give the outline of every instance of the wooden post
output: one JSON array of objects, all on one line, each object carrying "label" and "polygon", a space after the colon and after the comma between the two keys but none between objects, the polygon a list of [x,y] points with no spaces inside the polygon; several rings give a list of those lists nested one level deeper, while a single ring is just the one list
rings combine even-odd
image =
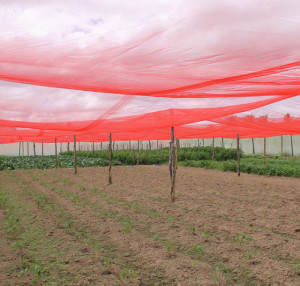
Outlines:
[{"label": "wooden post", "polygon": [[33,140],[33,147],[34,157],[36,157],[36,153],[35,142]]},{"label": "wooden post", "polygon": [[204,146],[204,138],[202,138],[203,148]]},{"label": "wooden post", "polygon": [[55,137],[55,168],[57,169],[58,164],[57,155],[57,140]]},{"label": "wooden post", "polygon": [[19,142],[19,157],[21,154],[21,142]]},{"label": "wooden post", "polygon": [[264,165],[266,165],[266,137],[264,137]]},{"label": "wooden post", "polygon": [[68,141],[67,146],[67,151],[70,151],[70,145]]},{"label": "wooden post", "polygon": [[44,150],[43,139],[42,141],[42,159],[44,155]]},{"label": "wooden post", "polygon": [[283,137],[281,134],[281,157],[283,157]]},{"label": "wooden post", "polygon": [[60,152],[62,152],[62,141],[60,144]]},{"label": "wooden post", "polygon": [[157,139],[157,149],[159,149],[159,143]]},{"label": "wooden post", "polygon": [[179,142],[179,140],[180,139],[176,138],[176,170],[178,166],[177,162],[178,164],[178,148],[180,147]]},{"label": "wooden post", "polygon": [[76,135],[74,135],[74,171],[76,175],[77,173],[77,164],[76,149]]},{"label": "wooden post", "polygon": [[92,149],[93,155],[95,150],[94,145],[94,141],[92,145]]},{"label": "wooden post", "polygon": [[149,149],[151,152],[151,141],[149,139]]},{"label": "wooden post", "polygon": [[137,141],[137,163],[135,164],[139,165],[140,161],[140,148],[139,143],[141,142]]},{"label": "wooden post", "polygon": [[200,147],[200,139],[198,139],[198,147]]},{"label": "wooden post", "polygon": [[240,143],[239,134],[237,134],[237,166],[238,176],[240,176]]},{"label": "wooden post", "polygon": [[290,135],[291,143],[291,155],[294,156],[293,143],[293,139],[292,135]]},{"label": "wooden post", "polygon": [[222,136],[222,146],[224,149],[224,138]]},{"label": "wooden post", "polygon": [[175,202],[175,186],[176,168],[176,157],[175,148],[174,131],[174,127],[171,127],[171,137],[170,148],[169,169],[171,181],[171,189],[170,193],[171,197],[171,202]]},{"label": "wooden post", "polygon": [[131,141],[129,141],[129,149],[133,149],[131,147]]},{"label": "wooden post", "polygon": [[212,160],[214,160],[215,154],[215,150],[214,141],[214,137],[211,139],[213,139],[212,144]]},{"label": "wooden post", "polygon": [[112,184],[112,176],[111,172],[112,166],[112,135],[110,132],[109,137],[109,173],[108,184]]},{"label": "wooden post", "polygon": [[24,142],[22,142],[22,156],[24,156]]},{"label": "wooden post", "polygon": [[255,153],[255,147],[254,142],[254,138],[252,138],[252,149],[254,155]]},{"label": "wooden post", "polygon": [[29,156],[29,142],[27,142],[27,156]]}]

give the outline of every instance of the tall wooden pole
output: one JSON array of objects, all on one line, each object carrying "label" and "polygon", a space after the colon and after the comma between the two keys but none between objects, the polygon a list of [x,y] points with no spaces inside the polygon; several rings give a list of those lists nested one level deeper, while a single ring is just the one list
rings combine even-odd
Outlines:
[{"label": "tall wooden pole", "polygon": [[200,139],[198,137],[198,147],[200,147]]},{"label": "tall wooden pole", "polygon": [[70,143],[68,141],[67,146],[67,151],[70,151]]},{"label": "tall wooden pole", "polygon": [[57,169],[58,164],[57,155],[57,140],[55,137],[55,168]]},{"label": "tall wooden pole", "polygon": [[33,147],[34,157],[36,157],[36,147],[35,149],[36,145],[35,147],[35,142],[33,140]]},{"label": "tall wooden pole", "polygon": [[29,156],[29,142],[27,142],[27,156]]},{"label": "tall wooden pole", "polygon": [[60,152],[62,152],[62,141],[60,144]]},{"label": "tall wooden pole", "polygon": [[77,164],[76,149],[76,135],[74,135],[74,171],[76,175],[77,173]]},{"label": "tall wooden pole", "polygon": [[237,166],[238,176],[240,176],[240,141],[239,134],[237,134]]},{"label": "tall wooden pole", "polygon": [[149,139],[149,149],[151,152],[151,141]]},{"label": "tall wooden pole", "polygon": [[215,150],[214,141],[215,141],[213,136],[212,141],[213,139],[212,144],[212,160],[214,160],[215,154]]},{"label": "tall wooden pole", "polygon": [[44,155],[44,150],[43,139],[42,141],[42,159]]},{"label": "tall wooden pole", "polygon": [[175,202],[175,186],[176,168],[176,153],[175,148],[174,131],[174,127],[171,127],[171,135],[170,150],[169,169],[171,181],[171,189],[170,193],[171,197],[171,202]]},{"label": "tall wooden pole", "polygon": [[22,142],[22,156],[24,156],[24,142]]},{"label": "tall wooden pole", "polygon": [[255,147],[254,142],[254,138],[252,138],[252,149],[254,155],[255,153]]},{"label": "tall wooden pole", "polygon": [[283,157],[283,137],[281,134],[281,157]]},{"label": "tall wooden pole", "polygon": [[112,167],[112,135],[110,132],[109,137],[109,173],[108,184],[112,184],[112,175],[111,171]]},{"label": "tall wooden pole", "polygon": [[224,138],[222,136],[222,146],[224,149]]},{"label": "tall wooden pole", "polygon": [[139,165],[140,161],[140,145],[139,147],[140,142],[138,140],[137,143],[137,163],[135,164]]},{"label": "tall wooden pole", "polygon": [[264,137],[264,165],[266,165],[266,137]]},{"label": "tall wooden pole", "polygon": [[92,144],[92,149],[93,155],[95,150],[94,145],[94,141]]},{"label": "tall wooden pole", "polygon": [[21,142],[19,142],[19,157],[21,154]]},{"label": "tall wooden pole", "polygon": [[159,143],[157,139],[157,149],[159,149]]},{"label": "tall wooden pole", "polygon": [[293,143],[293,139],[292,135],[290,135],[291,143],[291,155],[294,156]]},{"label": "tall wooden pole", "polygon": [[202,144],[204,148],[204,138],[202,138]]}]

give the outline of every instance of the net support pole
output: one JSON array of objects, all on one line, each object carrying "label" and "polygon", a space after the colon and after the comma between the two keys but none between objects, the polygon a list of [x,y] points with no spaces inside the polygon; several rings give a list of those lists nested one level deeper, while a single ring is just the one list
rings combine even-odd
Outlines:
[{"label": "net support pole", "polygon": [[27,142],[27,156],[29,156],[29,142]]},{"label": "net support pole", "polygon": [[74,173],[77,174],[77,164],[76,149],[76,135],[74,135]]},{"label": "net support pole", "polygon": [[224,138],[222,136],[222,146],[224,149]]},{"label": "net support pole", "polygon": [[264,165],[266,165],[266,137],[264,137]]},{"label": "net support pole", "polygon": [[19,157],[21,154],[21,142],[19,142]]},{"label": "net support pole", "polygon": [[34,157],[36,157],[36,147],[35,149],[36,145],[35,147],[35,141],[33,141],[33,149]]},{"label": "net support pole", "polygon": [[281,135],[281,157],[283,157],[283,135]]},{"label": "net support pole", "polygon": [[255,147],[254,142],[254,138],[252,138],[252,153],[255,154]]},{"label": "net support pole", "polygon": [[212,141],[212,160],[214,160],[215,156],[215,145],[214,147],[215,144],[214,143],[215,141],[213,136]]},{"label": "net support pole", "polygon": [[174,131],[174,127],[171,127],[171,135],[170,150],[169,157],[170,155],[169,162],[169,169],[171,181],[171,188],[170,192],[171,198],[171,202],[175,202],[175,186],[176,168],[176,153],[175,148]]},{"label": "net support pole", "polygon": [[24,142],[22,142],[22,156],[24,156]]},{"label": "net support pole", "polygon": [[140,161],[140,143],[141,142],[137,141],[137,163],[135,164],[139,165]]},{"label": "net support pole", "polygon": [[151,141],[149,139],[149,149],[151,152]]},{"label": "net support pole", "polygon": [[[200,147],[200,139],[198,137],[198,147]],[[177,138],[176,141],[177,143]]]},{"label": "net support pole", "polygon": [[94,145],[94,141],[92,144],[92,149],[93,155],[95,150]]},{"label": "net support pole", "polygon": [[237,168],[238,176],[240,176],[240,141],[239,134],[237,134]]},{"label": "net support pole", "polygon": [[42,141],[42,159],[44,155],[44,148],[43,139]]},{"label": "net support pole", "polygon": [[70,151],[70,145],[68,141],[67,146],[67,151]]},{"label": "net support pole", "polygon": [[291,155],[294,156],[293,143],[293,137],[294,136],[290,135],[291,143]]},{"label": "net support pole", "polygon": [[55,168],[57,169],[58,164],[57,153],[57,138],[55,138]]},{"label": "net support pole", "polygon": [[157,149],[159,149],[159,143],[157,139]]},{"label": "net support pole", "polygon": [[111,171],[112,167],[112,135],[110,132],[109,137],[109,169],[108,184],[112,184],[112,175]]}]

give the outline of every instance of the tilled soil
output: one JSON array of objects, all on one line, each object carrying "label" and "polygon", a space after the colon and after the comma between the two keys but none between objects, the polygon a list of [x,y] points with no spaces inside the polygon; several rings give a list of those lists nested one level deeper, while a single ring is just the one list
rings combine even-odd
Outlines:
[{"label": "tilled soil", "polygon": [[300,207],[300,179],[272,177],[243,174],[239,177],[235,174],[212,170],[178,167],[176,182],[176,203],[170,203],[170,182],[167,166],[113,167],[113,184],[108,185],[108,168],[83,168],[75,176],[72,169],[15,171],[0,171],[0,222],[3,227],[0,231],[0,285],[104,285],[289,285],[300,285]]}]

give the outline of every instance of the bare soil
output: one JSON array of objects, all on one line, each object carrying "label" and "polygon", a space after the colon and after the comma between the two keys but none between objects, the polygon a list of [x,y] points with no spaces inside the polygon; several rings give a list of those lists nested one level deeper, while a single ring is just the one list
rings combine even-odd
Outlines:
[{"label": "bare soil", "polygon": [[[0,211],[0,285],[88,285],[234,285],[300,285],[300,179],[262,176],[243,174],[238,178],[236,174],[204,169],[178,167],[176,182],[176,203],[170,201],[170,181],[167,166],[143,166],[125,167],[113,167],[113,184],[108,185],[108,168],[81,168],[75,176],[73,169],[15,171],[0,171],[0,191],[5,198]],[[11,225],[11,214],[18,218],[16,232]]]}]

